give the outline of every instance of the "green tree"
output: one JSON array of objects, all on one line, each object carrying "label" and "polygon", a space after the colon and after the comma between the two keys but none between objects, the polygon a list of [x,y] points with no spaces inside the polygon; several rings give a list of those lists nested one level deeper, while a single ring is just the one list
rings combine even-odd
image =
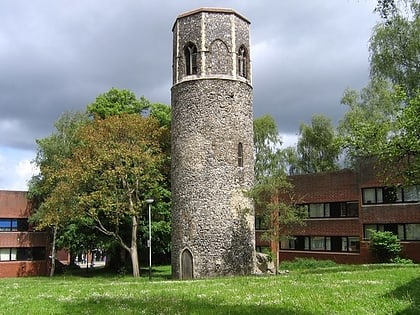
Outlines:
[{"label": "green tree", "polygon": [[87,108],[88,113],[92,115],[103,119],[109,116],[121,114],[125,113],[132,114],[136,113],[140,114],[151,106],[150,102],[143,96],[138,100],[136,96],[133,92],[123,89],[111,88],[108,92],[99,95],[93,103],[88,105]]},{"label": "green tree", "polygon": [[370,41],[371,61],[371,72],[373,77],[383,77],[394,84],[394,96],[400,105],[394,118],[389,122],[393,127],[387,135],[387,139],[375,148],[375,153],[378,157],[380,162],[388,169],[388,173],[402,175],[405,184],[418,184],[420,176],[419,143],[420,132],[419,128],[420,68],[420,3],[415,0],[408,0],[406,6],[410,9],[408,14],[396,7],[392,15],[388,16],[383,23],[378,24]]},{"label": "green tree", "polygon": [[418,105],[420,82],[420,28],[420,2],[412,0],[406,2],[411,11],[407,14],[398,6],[402,3],[394,0],[390,12],[376,27],[370,40],[371,66],[371,83],[359,94],[353,91],[346,91],[342,103],[349,106],[349,110],[340,125],[341,142],[351,160],[355,161],[358,157],[375,156],[378,162],[377,166],[381,172],[400,177],[396,180],[402,181],[406,184],[418,183],[420,165],[418,142],[420,132],[417,118],[420,114]]},{"label": "green tree", "polygon": [[254,120],[254,149],[256,158],[255,165],[256,183],[250,193],[255,202],[256,208],[256,215],[263,220],[267,229],[263,236],[270,241],[271,250],[275,256],[274,257],[275,270],[277,271],[278,262],[279,242],[284,236],[281,232],[281,227],[285,226],[290,227],[294,225],[303,225],[307,212],[300,207],[296,207],[296,202],[293,200],[292,185],[287,179],[285,170],[286,166],[286,162],[284,152],[280,149],[281,141],[276,123],[271,116],[266,115]]},{"label": "green tree", "polygon": [[387,81],[382,79],[373,79],[360,93],[354,90],[349,89],[345,91],[341,101],[342,104],[348,107],[348,109],[338,126],[339,140],[342,149],[345,153],[348,166],[354,166],[358,158],[375,156],[378,152],[378,146],[386,143],[389,134],[395,131],[394,121],[401,104],[396,98],[391,84]]},{"label": "green tree", "polygon": [[[159,120],[160,124],[157,128],[163,130],[168,130],[170,125],[170,107],[163,104],[150,104],[143,96],[139,101],[131,91],[114,89],[98,97],[96,102],[89,105],[90,110],[85,113],[65,113],[56,124],[57,131],[47,138],[37,140],[38,151],[35,163],[40,167],[40,174],[32,178],[29,191],[31,200],[36,206],[36,212],[32,219],[37,223],[39,229],[46,228],[51,229],[53,237],[53,252],[51,256],[55,256],[55,243],[59,248],[63,246],[70,251],[72,257],[74,248],[80,248],[80,241],[87,240],[84,244],[84,248],[96,238],[107,248],[112,244],[104,244],[104,239],[96,236],[97,232],[86,223],[91,219],[84,217],[74,217],[76,201],[64,197],[69,195],[72,187],[61,182],[62,178],[62,169],[66,167],[67,160],[72,158],[75,151],[82,143],[77,131],[82,126],[95,119],[99,120],[115,115],[121,115],[128,112],[138,114],[150,107],[150,116]],[[161,174],[165,179],[156,191],[154,197],[152,233],[154,238],[153,253],[167,255],[170,247],[170,203],[171,199],[170,192],[170,141],[169,132],[165,132],[166,136],[161,138],[160,146],[165,155],[164,165],[161,169]],[[57,195],[53,198],[49,198],[52,191],[60,184],[63,191],[63,195]],[[122,222],[121,230],[130,230],[131,222]],[[140,247],[146,244],[142,232],[139,239],[141,241]],[[144,230],[144,223],[140,228],[140,233]],[[114,242],[108,236],[109,242]],[[76,233],[82,233],[76,237]]]},{"label": "green tree", "polygon": [[398,0],[377,0],[377,4],[374,11],[378,13],[385,20],[393,16],[397,10],[397,4]]},{"label": "green tree", "polygon": [[[163,179],[161,168],[165,159],[161,146],[162,139],[168,131],[160,127],[158,122],[150,117],[143,117],[136,114],[121,114],[93,121],[78,130],[78,138],[82,144],[73,150],[71,157],[64,160],[63,166],[56,175],[59,180],[56,186],[44,204],[51,206],[72,204],[72,216],[82,218],[86,216],[94,220],[96,226],[101,232],[114,238],[130,254],[134,277],[139,276],[138,252],[137,248],[138,228],[145,206],[145,199],[156,194]],[[130,232],[123,231],[126,224],[130,225]],[[125,234],[129,236],[126,240]]]},{"label": "green tree", "polygon": [[161,126],[168,127],[166,128],[170,129],[171,123],[171,107],[168,105],[160,103],[152,103],[150,107],[150,116],[151,116],[155,118],[160,122]]},{"label": "green tree", "polygon": [[264,181],[266,177],[271,177],[279,173],[284,173],[285,167],[285,163],[284,154],[281,149],[282,143],[276,123],[273,117],[269,115],[265,115],[253,120],[254,137],[255,167],[254,167],[256,182],[258,183]]},{"label": "green tree", "polygon": [[377,150],[377,155],[379,160],[387,171],[386,173],[393,179],[397,176],[399,180],[403,181],[406,186],[419,184],[420,174],[420,92],[413,98],[407,98],[404,91],[400,91],[399,97],[406,106],[401,108],[398,112],[395,123],[395,132],[388,135],[388,140],[379,146]]},{"label": "green tree", "polygon": [[304,123],[300,124],[299,137],[295,154],[293,156],[293,151],[289,151],[290,174],[301,174],[323,172],[335,170],[339,169],[338,160],[340,149],[336,141],[336,133],[330,119],[322,115],[313,115],[310,126]]},{"label": "green tree", "polygon": [[[165,155],[165,161],[162,168],[162,174],[165,178],[160,185],[159,190],[156,196],[159,196],[153,205],[152,217],[153,257],[157,257],[163,262],[169,262],[170,258],[171,234],[171,188],[170,178],[171,156],[170,157],[171,144],[170,133],[168,132],[162,139],[161,147]],[[157,103],[153,103],[150,107],[150,116],[158,120],[161,127],[170,130],[171,124],[171,107],[165,104]],[[148,225],[142,225],[140,229],[141,242],[144,247],[147,246]]]},{"label": "green tree", "polygon": [[370,40],[369,48],[370,52],[371,76],[389,79],[393,84],[404,88],[407,96],[411,98],[415,96],[420,86],[420,3],[416,0],[410,0],[409,5],[412,14],[403,15],[403,10],[398,10],[394,3],[393,14],[387,16],[385,20],[377,25]]},{"label": "green tree", "polygon": [[66,205],[62,204],[53,209],[49,208],[45,203],[46,200],[57,185],[56,172],[61,169],[63,160],[71,156],[72,151],[78,144],[78,140],[76,134],[79,128],[88,122],[88,117],[85,113],[79,112],[65,112],[55,124],[56,131],[50,136],[43,139],[37,140],[37,153],[34,162],[40,170],[40,174],[33,177],[30,181],[28,195],[33,204],[36,211],[30,220],[36,224],[37,229],[43,229],[48,228],[51,232],[52,236],[51,257],[51,265],[50,276],[54,275],[55,269],[56,241],[69,219],[68,211],[72,208],[71,204]]},{"label": "green tree", "polygon": [[[70,220],[61,229],[56,242],[58,248],[64,248],[70,253],[70,265],[74,264],[76,257],[80,257],[81,253],[86,255],[89,253],[93,254],[96,249],[106,250],[110,246],[109,237],[106,236],[97,229],[94,221],[88,217],[78,218]],[[89,264],[86,265],[88,271]]]},{"label": "green tree", "polygon": [[[98,96],[92,104],[88,105],[87,110],[91,115],[102,119],[109,116],[118,115],[125,113],[132,114],[144,114],[146,110],[150,110],[149,115],[159,121],[161,127],[170,129],[171,119],[171,107],[165,104],[157,103],[151,103],[143,96],[137,99],[134,93],[128,90],[121,90],[116,88],[112,88],[107,92]],[[162,175],[166,178],[160,185],[153,208],[152,234],[154,239],[153,254],[160,257],[168,255],[170,247],[171,207],[170,178],[170,133],[165,133],[168,135],[162,138],[161,148],[165,153],[165,162],[162,168]],[[148,230],[148,225],[139,226],[140,232],[140,246],[146,247],[147,238],[143,236]]]}]

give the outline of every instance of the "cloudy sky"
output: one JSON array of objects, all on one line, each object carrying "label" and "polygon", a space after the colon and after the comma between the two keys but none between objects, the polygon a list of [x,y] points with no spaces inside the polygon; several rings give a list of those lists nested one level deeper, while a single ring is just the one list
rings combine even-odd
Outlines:
[{"label": "cloudy sky", "polygon": [[2,0],[0,12],[0,189],[25,190],[27,180],[35,170],[30,163],[36,152],[35,140],[52,134],[54,123],[64,111],[82,110],[100,94],[114,87],[132,90],[139,96],[143,95],[151,101],[170,104],[172,37],[171,30],[177,14],[200,7],[223,7],[235,9],[251,21],[254,110],[255,117],[267,114],[274,116],[285,142],[293,143],[301,122],[310,122],[312,114],[325,114],[337,123],[346,109],[339,101],[346,87],[358,89],[366,85],[368,78],[368,41],[378,17],[373,13],[375,0],[206,0],[55,0]]}]

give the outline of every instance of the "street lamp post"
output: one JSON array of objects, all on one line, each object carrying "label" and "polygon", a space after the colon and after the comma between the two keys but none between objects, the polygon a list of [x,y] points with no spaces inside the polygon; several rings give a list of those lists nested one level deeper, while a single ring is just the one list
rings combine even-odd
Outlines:
[{"label": "street lamp post", "polygon": [[149,237],[148,241],[149,253],[149,281],[151,281],[152,258],[151,243],[151,206],[154,201],[154,199],[146,199],[146,203],[148,204],[148,219]]}]

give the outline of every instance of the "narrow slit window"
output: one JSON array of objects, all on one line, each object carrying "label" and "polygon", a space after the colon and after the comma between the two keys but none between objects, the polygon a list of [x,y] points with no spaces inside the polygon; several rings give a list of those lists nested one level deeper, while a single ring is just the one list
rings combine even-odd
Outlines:
[{"label": "narrow slit window", "polygon": [[247,55],[246,48],[243,46],[242,45],[239,49],[238,54],[238,72],[239,76],[241,76],[245,78],[247,78]]},{"label": "narrow slit window", "polygon": [[192,43],[188,43],[184,49],[186,72],[187,75],[197,74],[197,47]]},{"label": "narrow slit window", "polygon": [[239,167],[243,167],[243,146],[241,142],[239,143],[238,144],[238,165]]}]

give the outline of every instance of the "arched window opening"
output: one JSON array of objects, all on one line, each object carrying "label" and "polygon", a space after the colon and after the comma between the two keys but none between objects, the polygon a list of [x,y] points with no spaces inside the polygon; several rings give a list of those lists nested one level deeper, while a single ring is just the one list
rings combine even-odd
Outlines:
[{"label": "arched window opening", "polygon": [[197,48],[193,43],[189,43],[185,46],[184,51],[186,70],[186,74],[188,75],[197,74]]},{"label": "arched window opening", "polygon": [[243,146],[241,142],[239,142],[238,145],[238,153],[237,151],[238,157],[238,165],[239,167],[243,167]]},{"label": "arched window opening", "polygon": [[241,76],[245,78],[247,78],[247,66],[248,68],[247,61],[247,57],[248,59],[246,48],[243,46],[242,45],[239,49],[238,54],[238,72],[239,76]]}]

